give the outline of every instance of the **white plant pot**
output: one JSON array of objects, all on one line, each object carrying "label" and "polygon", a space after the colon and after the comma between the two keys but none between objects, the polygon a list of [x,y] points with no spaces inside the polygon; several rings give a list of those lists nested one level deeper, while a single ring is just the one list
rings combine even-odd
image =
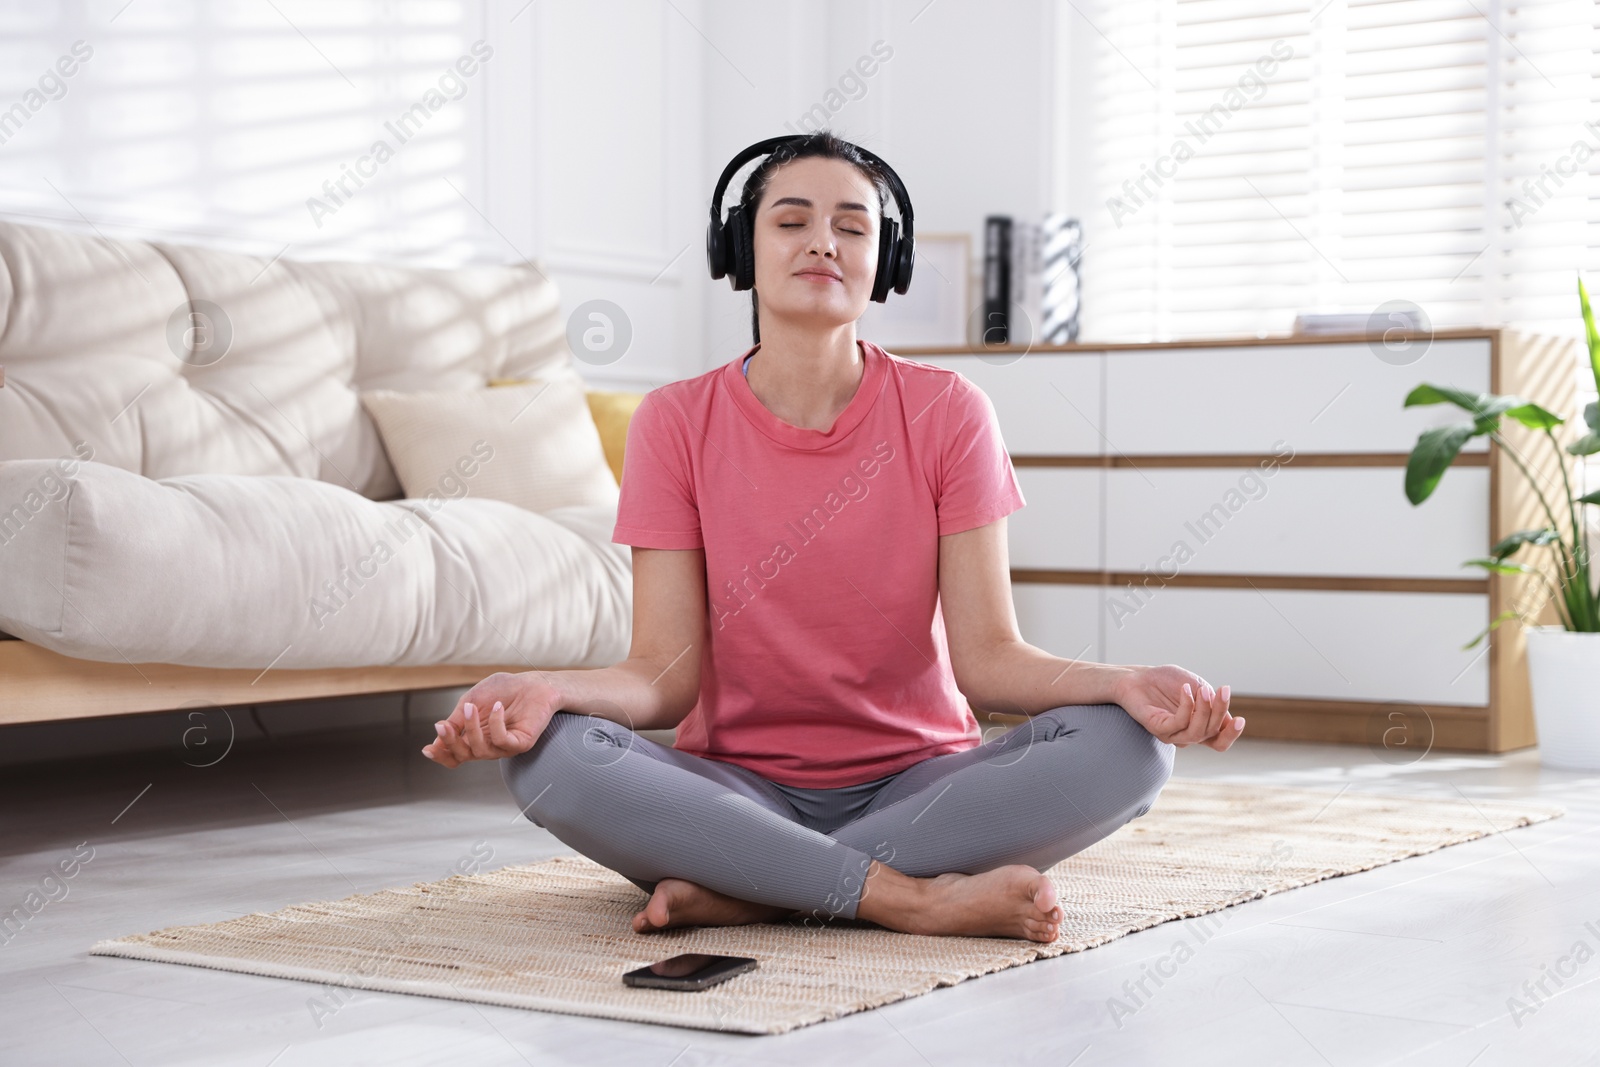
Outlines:
[{"label": "white plant pot", "polygon": [[1571,632],[1558,625],[1525,627],[1528,666],[1541,764],[1554,769],[1600,771],[1600,633]]}]

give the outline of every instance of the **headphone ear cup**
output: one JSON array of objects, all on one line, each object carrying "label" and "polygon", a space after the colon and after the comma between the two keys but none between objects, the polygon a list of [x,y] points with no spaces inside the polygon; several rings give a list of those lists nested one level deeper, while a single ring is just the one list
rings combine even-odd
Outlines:
[{"label": "headphone ear cup", "polygon": [[885,217],[882,221],[880,234],[879,253],[871,300],[884,303],[894,279],[900,241],[898,223],[893,219]]},{"label": "headphone ear cup", "polygon": [[724,226],[720,219],[713,219],[707,227],[706,251],[707,265],[712,279],[719,279],[727,275],[727,244],[723,236]]},{"label": "headphone ear cup", "polygon": [[729,211],[725,232],[730,251],[730,270],[733,280],[733,289],[737,291],[750,290],[754,284],[754,269],[753,238],[742,207],[737,205]]},{"label": "headphone ear cup", "polygon": [[911,281],[915,260],[915,239],[913,235],[912,237],[899,240],[897,259],[895,264],[893,288],[897,293],[904,294],[908,289]]}]

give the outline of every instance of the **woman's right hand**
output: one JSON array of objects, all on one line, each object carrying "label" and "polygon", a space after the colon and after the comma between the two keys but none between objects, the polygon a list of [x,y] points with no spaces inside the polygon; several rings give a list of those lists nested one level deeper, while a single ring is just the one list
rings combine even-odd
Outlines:
[{"label": "woman's right hand", "polygon": [[519,674],[500,672],[483,679],[464,694],[449,717],[436,723],[437,738],[421,749],[423,754],[443,766],[452,768],[473,759],[497,759],[515,755],[532,748],[561,703],[562,693],[538,672]]}]

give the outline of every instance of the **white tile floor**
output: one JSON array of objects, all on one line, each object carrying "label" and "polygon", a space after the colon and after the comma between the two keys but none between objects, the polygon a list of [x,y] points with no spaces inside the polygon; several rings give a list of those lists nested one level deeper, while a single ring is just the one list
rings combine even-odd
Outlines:
[{"label": "white tile floor", "polygon": [[[4,768],[0,775],[0,911],[21,903],[61,858],[85,841],[95,852],[55,899],[0,944],[0,1061],[7,1065],[156,1064],[581,1064],[658,1065],[861,1062],[920,1065],[983,1063],[1253,1065],[1600,1065],[1600,776],[1542,770],[1533,749],[1495,758],[1437,751],[1408,766],[1391,765],[1369,749],[1244,740],[1224,755],[1195,746],[1178,752],[1178,776],[1471,798],[1548,797],[1568,805],[1566,817],[1234,907],[1213,935],[1129,1017],[1113,1017],[1108,1001],[1181,938],[1196,944],[1196,920],[1165,924],[1089,951],[1024,966],[776,1038],[728,1035],[360,991],[319,1020],[309,1004],[323,992],[312,984],[86,954],[94,940],[447,876],[459,864],[495,867],[569,851],[515,813],[492,763],[445,771],[417,754],[430,726],[422,715],[410,740],[396,727],[369,727],[238,746],[214,767],[185,766],[183,750]],[[1534,1003],[1521,987],[1542,980],[1553,995]],[[1535,1005],[1513,1020],[1509,997]],[[1582,943],[1576,972],[1560,961]],[[1546,969],[1567,970],[1558,987]]]}]

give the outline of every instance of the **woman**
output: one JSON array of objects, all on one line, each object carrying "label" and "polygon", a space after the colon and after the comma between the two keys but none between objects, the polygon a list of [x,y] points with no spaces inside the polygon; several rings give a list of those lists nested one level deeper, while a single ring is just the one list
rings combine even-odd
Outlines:
[{"label": "woman", "polygon": [[[1170,775],[1175,747],[1198,742],[1225,751],[1244,727],[1228,710],[1229,693],[1176,666],[1121,666],[1062,660],[1020,640],[1011,598],[1005,517],[1024,503],[987,398],[957,372],[900,359],[854,333],[874,287],[887,190],[881,171],[854,146],[823,131],[777,149],[751,173],[740,198],[753,232],[755,345],[737,361],[649,392],[631,420],[614,541],[633,545],[634,619],[629,658],[609,668],[491,675],[466,693],[423,753],[449,768],[471,759],[496,759],[523,813],[568,845],[629,878],[651,896],[632,921],[634,931],[777,920],[795,915],[866,920],[901,932],[1055,939],[1063,913],[1045,870],[1146,812]],[[985,744],[971,709],[1029,715],[1029,720]],[[675,728],[674,748],[657,744],[634,731]]]}]

